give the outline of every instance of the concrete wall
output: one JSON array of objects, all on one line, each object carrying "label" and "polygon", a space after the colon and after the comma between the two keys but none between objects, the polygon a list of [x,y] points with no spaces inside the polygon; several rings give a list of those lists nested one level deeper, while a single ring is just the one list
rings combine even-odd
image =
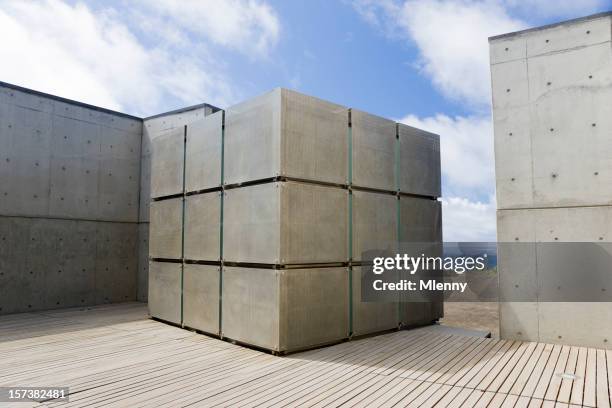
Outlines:
[{"label": "concrete wall", "polygon": [[[498,218],[498,242],[612,242],[612,225],[609,220],[612,202],[612,78],[612,14],[607,13],[537,29],[491,38],[490,45],[494,121]],[[609,348],[612,334],[612,320],[607,312],[611,305],[604,303],[548,303],[530,302],[500,304],[501,337],[584,345]],[[544,260],[535,258],[518,260],[509,253],[500,253],[498,261],[502,281],[509,285],[535,287],[529,276],[536,276]]]},{"label": "concrete wall", "polygon": [[137,298],[139,194],[142,119],[0,83],[0,265],[0,314],[132,300]]}]

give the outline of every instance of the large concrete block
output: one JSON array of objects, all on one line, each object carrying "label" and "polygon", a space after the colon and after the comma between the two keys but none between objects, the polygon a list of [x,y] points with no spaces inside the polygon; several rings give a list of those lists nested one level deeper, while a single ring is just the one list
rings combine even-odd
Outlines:
[{"label": "large concrete block", "polygon": [[389,251],[395,253],[398,248],[398,199],[395,195],[354,190],[352,199],[353,207],[353,225],[352,254],[354,260],[363,260],[362,255],[364,251],[381,250]]},{"label": "large concrete block", "polygon": [[263,184],[227,190],[225,194],[223,230],[224,242],[224,259],[233,262],[242,262],[280,264],[293,264],[335,262],[346,262],[348,258],[348,193],[346,189],[294,182],[280,182]]},{"label": "large concrete block", "polygon": [[440,151],[440,147],[439,136],[402,124],[398,124],[399,144],[399,157],[400,163],[399,188],[401,192],[406,193],[437,197],[441,196]]},{"label": "large concrete block", "polygon": [[213,334],[219,334],[220,279],[220,266],[208,265],[184,264],[183,291],[183,324],[190,328],[199,330]]},{"label": "large concrete block", "polygon": [[183,207],[183,197],[152,202],[150,208],[150,218],[149,257],[154,258],[177,259],[182,259]]},{"label": "large concrete block", "polygon": [[276,89],[273,91],[227,109],[225,115],[224,179],[227,184],[237,183],[273,177],[281,175],[290,177],[336,183],[346,183],[348,167],[348,110],[344,107],[284,89]]},{"label": "large concrete block", "polygon": [[346,268],[287,269],[288,270],[236,268],[224,268],[222,327],[223,336],[237,341],[275,351],[293,351],[342,340],[348,337],[348,274]]},{"label": "large concrete block", "polygon": [[497,39],[490,41],[490,64],[496,64],[521,59],[525,59],[527,55],[527,51],[526,38],[522,36],[515,36],[511,37]]},{"label": "large concrete block", "polygon": [[[0,216],[0,294],[0,314],[6,314],[20,312],[39,307],[43,305],[39,292],[35,292],[36,288],[29,284],[29,271],[26,271],[27,250],[29,242],[29,231],[32,219]],[[40,278],[42,272],[38,270],[33,270],[32,278]]]},{"label": "large concrete block", "polygon": [[187,126],[187,130],[185,174],[185,188],[186,192],[202,190],[221,186],[221,170],[222,143],[223,111],[219,111],[198,121],[192,123]]},{"label": "large concrete block", "polygon": [[212,192],[208,193],[187,196],[185,200],[184,247],[184,255],[185,259],[215,261],[220,260],[221,220],[221,192]]},{"label": "large concrete block", "polygon": [[138,222],[139,208],[139,183],[140,165],[137,159],[124,159],[116,158],[101,160],[98,175],[98,215],[97,219],[104,220],[128,222]]},{"label": "large concrete block", "polygon": [[609,15],[599,18],[589,19],[579,22],[570,22],[546,29],[525,34],[527,45],[527,57],[531,57],[542,54],[552,53],[564,50],[592,45],[611,41],[611,18]]},{"label": "large concrete block", "polygon": [[151,139],[151,150],[152,154],[151,169],[151,198],[155,198],[183,193],[184,159],[184,143],[185,131],[183,127],[179,127],[164,132],[157,135]]},{"label": "large concrete block", "polygon": [[364,335],[398,328],[400,320],[399,313],[400,307],[397,302],[363,302],[361,299],[362,275],[362,267],[352,267],[352,283],[353,315],[353,335],[356,336]]},{"label": "large concrete block", "polygon": [[401,195],[400,200],[400,215],[399,238],[400,242],[418,242],[425,243],[442,242],[442,211],[440,201],[402,196]]},{"label": "large concrete block", "polygon": [[396,140],[397,127],[396,122],[353,109],[351,113],[352,132],[352,184],[358,186],[393,191],[397,190],[396,169]]},{"label": "large concrete block", "polygon": [[152,317],[169,322],[177,324],[181,324],[181,286],[182,264],[178,263],[157,262],[151,261],[149,268],[149,291],[148,300],[149,312]]},{"label": "large concrete block", "polygon": [[523,59],[497,64],[491,66],[492,88],[492,99],[494,111],[501,109],[518,108],[524,106],[529,103],[529,96],[527,60]]}]

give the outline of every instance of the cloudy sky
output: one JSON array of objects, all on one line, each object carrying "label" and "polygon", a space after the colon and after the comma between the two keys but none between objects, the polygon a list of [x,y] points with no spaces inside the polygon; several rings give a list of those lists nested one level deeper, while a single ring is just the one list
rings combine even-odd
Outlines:
[{"label": "cloudy sky", "polygon": [[0,0],[0,80],[104,107],[143,116],[203,102],[225,107],[280,85],[420,127],[441,134],[443,185],[444,240],[495,240],[495,197],[487,37],[517,30],[612,9],[612,0],[338,0],[278,1],[268,0],[132,0],[128,1]]}]

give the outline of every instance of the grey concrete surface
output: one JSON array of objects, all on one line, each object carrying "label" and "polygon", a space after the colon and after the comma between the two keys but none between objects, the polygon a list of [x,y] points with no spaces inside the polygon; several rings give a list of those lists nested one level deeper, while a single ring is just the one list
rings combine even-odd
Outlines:
[{"label": "grey concrete surface", "polygon": [[181,278],[183,265],[180,263],[161,262],[151,261],[149,267],[148,298],[148,302],[149,314],[154,317],[171,323],[182,324],[182,297]]},{"label": "grey concrete surface", "polygon": [[183,197],[157,201],[150,203],[149,247],[149,257],[154,258],[159,258],[181,260],[183,255]]},{"label": "grey concrete surface", "polygon": [[225,261],[278,264],[298,264],[348,261],[348,193],[346,189],[306,183],[290,182],[281,182],[256,185],[226,190],[224,201],[224,225],[223,229],[224,257]]},{"label": "grey concrete surface", "polygon": [[221,186],[221,173],[222,143],[223,111],[219,111],[192,123],[187,126],[187,133],[185,167],[185,191],[189,192],[213,188]]},{"label": "grey concrete surface", "polygon": [[325,101],[284,89],[276,89],[266,94],[228,108],[225,115],[225,148],[224,171],[225,183],[231,184],[273,177],[281,175],[304,179],[343,184],[347,182],[348,155],[348,109]]},{"label": "grey concrete surface", "polygon": [[362,268],[358,266],[352,267],[353,303],[352,307],[353,309],[353,335],[358,336],[365,335],[398,328],[400,324],[399,309],[399,302],[393,302],[386,303],[378,302],[361,302],[361,287]]},{"label": "grey concrete surface", "polygon": [[[612,194],[610,187],[612,170],[609,158],[612,153],[612,103],[612,15],[608,13],[490,39],[496,169],[498,242],[610,242],[612,233],[611,214]],[[500,332],[502,338],[520,339],[609,348],[612,334],[612,321],[604,311],[610,308],[610,303],[540,302],[542,293],[536,292],[532,302],[505,302],[500,305]],[[545,274],[546,267],[551,261],[544,252],[518,255],[511,248],[503,247],[498,256],[501,289],[509,293],[520,290],[533,292],[543,284],[542,279],[555,279]]]},{"label": "grey concrete surface", "polygon": [[398,184],[396,172],[397,126],[394,121],[366,113],[352,108],[351,113],[352,153],[352,185],[391,191],[398,190]]},{"label": "grey concrete surface", "polygon": [[222,192],[216,191],[209,193],[187,196],[185,200],[184,241],[184,258],[189,260],[208,261],[219,261],[221,254],[221,196]]},{"label": "grey concrete surface", "polygon": [[317,268],[280,270],[225,267],[224,270],[222,328],[223,336],[238,341],[275,351],[293,351],[341,340],[348,337],[348,273],[346,268]]},{"label": "grey concrete surface", "polygon": [[398,198],[394,195],[364,191],[354,190],[352,200],[353,209],[352,244],[353,245],[352,254],[353,260],[358,261],[363,261],[362,255],[364,251],[381,250],[387,250],[394,253],[398,250]]},{"label": "grey concrete surface", "polygon": [[219,289],[220,285],[220,275],[221,267],[214,265],[185,264],[183,271],[183,324],[190,328],[200,330],[211,334],[220,335],[219,319],[220,293]]},{"label": "grey concrete surface", "polygon": [[398,124],[399,146],[399,190],[404,193],[437,197],[441,197],[441,180],[440,149],[439,136],[419,129],[402,124]]}]

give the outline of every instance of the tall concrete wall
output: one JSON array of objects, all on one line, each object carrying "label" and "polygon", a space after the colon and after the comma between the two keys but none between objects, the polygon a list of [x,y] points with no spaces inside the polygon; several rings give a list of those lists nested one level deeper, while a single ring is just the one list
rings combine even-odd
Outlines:
[{"label": "tall concrete wall", "polygon": [[[612,99],[612,12],[545,27],[491,38],[490,45],[494,122],[499,242],[612,242]],[[539,259],[534,255],[517,259],[508,253],[499,253],[498,264],[503,283],[509,287],[525,287],[534,293],[532,302],[509,302],[500,304],[501,337],[602,347],[610,347],[612,336],[612,316],[609,303],[579,303],[539,302],[536,277],[545,259]]]},{"label": "tall concrete wall", "polygon": [[136,299],[138,256],[139,191],[142,119],[0,83],[0,299],[0,314],[132,300]]}]

